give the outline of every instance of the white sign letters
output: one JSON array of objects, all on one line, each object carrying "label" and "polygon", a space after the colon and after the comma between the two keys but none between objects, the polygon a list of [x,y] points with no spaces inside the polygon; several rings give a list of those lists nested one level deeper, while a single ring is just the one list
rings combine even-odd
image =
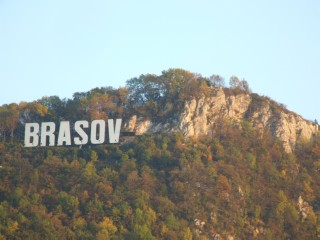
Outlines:
[{"label": "white sign letters", "polygon": [[[61,121],[58,130],[54,122],[30,123],[25,123],[25,134],[24,143],[25,147],[34,147],[38,146],[40,141],[40,146],[69,146],[73,144],[76,145],[81,145],[88,144],[89,140],[91,144],[103,144],[106,139],[106,122],[103,120],[93,120],[90,125],[89,122],[85,120],[81,120],[74,123],[74,128],[72,128],[69,121]],[[109,143],[118,143],[119,141],[122,119],[116,119],[114,124],[114,119],[108,119],[108,131]],[[56,129],[58,133],[56,140]]]}]

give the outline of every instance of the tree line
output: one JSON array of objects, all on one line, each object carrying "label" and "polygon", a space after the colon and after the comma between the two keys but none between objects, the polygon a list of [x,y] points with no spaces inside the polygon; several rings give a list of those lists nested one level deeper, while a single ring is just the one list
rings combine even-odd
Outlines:
[{"label": "tree line", "polygon": [[[71,99],[61,99],[57,96],[45,96],[38,100],[31,102],[26,102],[6,104],[0,106],[0,138],[4,141],[8,141],[21,140],[23,135],[23,127],[26,122],[35,122],[52,121],[57,123],[63,120],[74,121],[81,119],[86,120],[104,119],[120,117],[125,118],[133,114],[157,118],[158,119],[170,117],[182,108],[185,101],[194,98],[211,95],[215,87],[226,87],[224,79],[218,75],[214,75],[207,77],[181,69],[170,69],[163,71],[161,75],[145,74],[127,81],[126,86],[115,89],[111,87],[107,87],[95,88],[87,92],[76,92]],[[251,91],[246,80],[241,80],[235,76],[232,76],[229,82],[230,88],[236,92],[249,92]]]}]

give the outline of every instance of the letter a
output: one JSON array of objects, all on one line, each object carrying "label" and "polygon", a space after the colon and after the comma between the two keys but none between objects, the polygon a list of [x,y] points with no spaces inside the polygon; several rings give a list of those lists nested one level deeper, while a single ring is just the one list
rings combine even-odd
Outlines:
[{"label": "letter a", "polygon": [[71,145],[71,139],[70,126],[70,122],[68,121],[62,121],[61,123],[60,121],[60,126],[58,138],[58,146],[62,146],[63,144],[64,141],[66,145]]}]

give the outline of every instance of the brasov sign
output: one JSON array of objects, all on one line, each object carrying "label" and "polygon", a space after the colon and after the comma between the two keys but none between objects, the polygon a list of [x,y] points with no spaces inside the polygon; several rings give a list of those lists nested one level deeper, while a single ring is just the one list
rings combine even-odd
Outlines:
[{"label": "brasov sign", "polygon": [[[91,144],[103,144],[106,140],[106,120],[93,120],[89,125],[89,122],[85,120],[81,120],[74,123],[74,128],[71,128],[69,121],[61,121],[56,138],[56,125],[54,122],[30,123],[25,123],[25,134],[24,143],[25,147],[34,147],[38,146],[40,141],[40,146],[56,146],[84,145],[89,143],[89,139]],[[114,119],[107,119],[108,131],[108,135],[109,143],[118,143],[119,141],[122,119],[116,119],[114,124]]]}]

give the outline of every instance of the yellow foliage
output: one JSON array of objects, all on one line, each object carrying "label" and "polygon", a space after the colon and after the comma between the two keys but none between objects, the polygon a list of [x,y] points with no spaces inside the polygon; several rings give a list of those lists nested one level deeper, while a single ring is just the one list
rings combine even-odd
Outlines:
[{"label": "yellow foliage", "polygon": [[19,228],[19,225],[17,221],[13,221],[7,228],[7,230],[9,233],[13,233],[15,231]]},{"label": "yellow foliage", "polygon": [[117,228],[113,223],[112,219],[105,217],[99,224],[99,228],[100,228],[99,232],[97,234],[97,239],[100,240],[107,240],[111,238],[117,231]]},{"label": "yellow foliage", "polygon": [[168,227],[164,224],[165,225],[162,225],[160,232],[161,236],[163,236],[169,231]]}]

